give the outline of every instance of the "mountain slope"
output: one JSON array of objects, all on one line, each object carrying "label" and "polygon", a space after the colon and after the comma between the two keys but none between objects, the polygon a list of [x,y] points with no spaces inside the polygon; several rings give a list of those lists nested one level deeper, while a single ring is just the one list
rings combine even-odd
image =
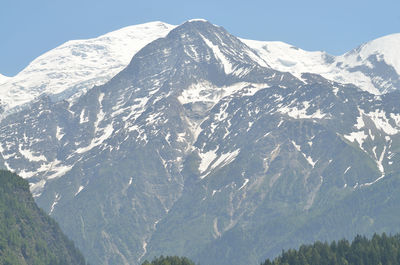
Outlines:
[{"label": "mountain slope", "polygon": [[[397,197],[383,188],[389,185],[396,191],[399,166],[400,92],[396,91],[377,96],[353,85],[335,82],[317,74],[283,71],[272,58],[266,57],[222,28],[200,20],[192,20],[172,29],[167,35],[148,44],[135,54],[128,66],[104,85],[94,87],[71,99],[60,100],[50,96],[42,96],[20,111],[9,115],[0,122],[0,162],[28,179],[37,203],[55,218],[93,264],[140,264],[143,260],[162,255],[183,255],[205,264],[247,264],[259,262],[287,248],[310,240],[349,236],[361,230],[366,233],[372,230],[391,231],[397,229]],[[379,198],[379,207],[367,206],[362,198]],[[337,217],[335,234],[327,233],[332,225],[325,216]],[[379,215],[383,211],[389,222],[383,222]],[[315,58],[323,58],[323,54],[315,53]]]},{"label": "mountain slope", "polygon": [[60,264],[86,264],[82,255],[66,237],[61,231],[56,223],[37,207],[29,191],[29,187],[28,182],[16,175],[10,172],[2,170],[0,174],[0,264],[47,264],[51,265]]},{"label": "mountain slope", "polygon": [[[54,49],[40,56],[33,61],[24,69],[14,77],[3,80],[2,88],[0,97],[6,110],[29,102],[44,93],[51,94],[61,94],[57,96],[61,98],[66,98],[77,92],[83,92],[95,85],[99,85],[103,84],[127,66],[133,55],[148,43],[158,38],[165,36],[174,26],[160,22],[152,22],[144,24],[127,27],[111,32],[93,39],[69,41]],[[0,84],[2,80],[0,77]]]}]

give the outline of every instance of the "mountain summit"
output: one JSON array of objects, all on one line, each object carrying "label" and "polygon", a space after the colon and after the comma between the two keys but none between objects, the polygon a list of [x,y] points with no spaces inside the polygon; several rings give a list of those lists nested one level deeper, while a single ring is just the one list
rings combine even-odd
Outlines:
[{"label": "mountain summit", "polygon": [[160,22],[152,22],[144,24],[127,27],[111,32],[93,39],[69,41],[35,59],[28,66],[15,76],[6,79],[0,75],[1,92],[0,93],[1,101],[4,109],[8,110],[22,105],[28,103],[43,94],[57,94],[60,99],[66,98],[78,92],[81,93],[94,86],[103,84],[120,71],[128,64],[134,54],[144,46],[155,39],[165,36],[175,26]]},{"label": "mountain summit", "polygon": [[353,84],[370,93],[378,95],[394,91],[400,89],[400,69],[399,65],[400,59],[400,55],[397,51],[399,40],[399,34],[393,34],[368,42],[353,50],[341,56],[333,56],[323,52],[311,52],[303,50],[288,44],[280,42],[265,42],[241,39],[242,41],[255,50],[259,56],[263,58],[273,68],[277,70],[290,72],[299,77],[304,73],[312,73],[321,75],[327,79],[343,83]]},{"label": "mountain summit", "polygon": [[[193,20],[165,30],[161,37],[143,45],[121,71],[102,85],[82,88],[81,92],[69,98],[43,94],[21,109],[4,117],[0,123],[0,160],[6,168],[17,172],[29,181],[37,203],[57,220],[64,231],[73,239],[92,264],[140,264],[143,260],[162,255],[183,255],[203,264],[254,264],[279,253],[282,249],[317,240],[329,240],[380,231],[396,232],[399,209],[399,156],[400,108],[398,104],[400,92],[394,89],[370,91],[357,83],[337,82],[328,73],[352,79],[351,75],[373,78],[383,74],[373,65],[385,68],[390,65],[378,60],[360,68],[335,63],[342,57],[332,57],[324,53],[303,51],[282,43],[272,43],[241,40],[222,28],[202,20]],[[336,66],[337,72],[323,72]],[[316,66],[319,60],[324,62],[320,69]]]}]

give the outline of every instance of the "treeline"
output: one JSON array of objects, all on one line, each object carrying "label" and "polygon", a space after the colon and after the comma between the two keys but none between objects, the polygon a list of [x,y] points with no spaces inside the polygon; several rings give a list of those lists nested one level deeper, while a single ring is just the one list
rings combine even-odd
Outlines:
[{"label": "treeline", "polygon": [[165,256],[161,256],[157,258],[154,258],[151,262],[147,261],[147,260],[142,263],[142,265],[195,265],[195,263],[187,258],[185,257],[172,256],[168,256],[164,257]]},{"label": "treeline", "polygon": [[65,265],[69,264],[78,265],[82,265],[86,264],[82,254],[75,247],[72,241],[67,238],[62,232],[57,223],[36,205],[30,192],[28,182],[15,174],[4,170],[0,170],[0,264],[5,265],[22,265],[26,264],[33,265]]},{"label": "treeline", "polygon": [[[400,265],[400,234],[388,236],[384,233],[380,235],[375,234],[370,240],[364,236],[356,236],[351,243],[347,240],[334,241],[330,244],[317,241],[317,242],[311,245],[302,245],[298,250],[290,249],[284,252],[272,261],[268,259],[260,265]],[[193,261],[183,257],[164,257],[155,258],[152,262],[145,261],[142,265],[196,265]]]},{"label": "treeline", "polygon": [[400,235],[388,236],[384,233],[380,235],[375,234],[371,239],[368,239],[364,236],[356,236],[354,240],[350,243],[344,239],[337,242],[327,243],[317,242],[312,245],[303,245],[297,250],[292,249],[285,251],[279,256],[272,261],[268,259],[260,265],[319,265],[323,264],[330,265],[393,265],[400,264]]}]

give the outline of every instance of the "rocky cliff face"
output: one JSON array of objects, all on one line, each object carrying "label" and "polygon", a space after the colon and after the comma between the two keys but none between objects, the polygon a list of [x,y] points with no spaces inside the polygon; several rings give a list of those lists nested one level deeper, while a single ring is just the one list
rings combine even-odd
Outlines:
[{"label": "rocky cliff face", "polygon": [[245,264],[256,263],[289,247],[316,239],[324,240],[364,233],[395,231],[397,218],[398,157],[400,121],[399,92],[394,88],[375,95],[354,85],[335,82],[315,73],[283,72],[258,50],[251,47],[222,28],[200,20],[193,20],[172,29],[167,35],[152,42],[136,53],[127,67],[106,83],[72,98],[61,99],[52,95],[44,95],[33,101],[25,108],[4,118],[0,123],[1,161],[5,167],[16,171],[29,180],[37,202],[57,220],[65,232],[73,239],[92,264],[137,264],[156,255],[186,255],[204,264]]}]

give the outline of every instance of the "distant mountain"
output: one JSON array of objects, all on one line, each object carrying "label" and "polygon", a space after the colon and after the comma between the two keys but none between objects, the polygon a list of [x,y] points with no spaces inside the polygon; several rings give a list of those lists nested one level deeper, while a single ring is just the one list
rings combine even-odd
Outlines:
[{"label": "distant mountain", "polygon": [[58,47],[40,56],[30,63],[28,66],[15,76],[6,79],[0,75],[1,92],[0,96],[5,111],[29,102],[43,94],[51,94],[61,99],[66,98],[78,92],[81,93],[94,86],[103,84],[109,80],[120,71],[127,66],[133,55],[148,43],[158,38],[165,36],[174,26],[160,22],[153,22],[144,24],[126,27],[92,39],[69,41]]},{"label": "distant mountain", "polygon": [[10,172],[2,170],[0,173],[0,264],[43,264],[54,265],[61,264],[82,265],[86,264],[82,255],[74,246],[74,245],[61,231],[57,224],[40,209],[36,205],[29,191],[29,185],[27,181]]},{"label": "distant mountain", "polygon": [[[49,94],[58,99],[68,98],[76,93],[80,95],[95,85],[102,85],[128,65],[133,55],[147,44],[163,36],[177,26],[161,22],[152,22],[144,24],[126,27],[92,39],[69,41],[58,47],[40,56],[14,77],[7,77],[0,74],[0,82],[2,89],[0,94],[2,111],[13,112],[20,110],[20,106],[28,103],[44,94]],[[309,52],[285,43],[276,41],[260,41],[240,39],[253,50],[274,69],[285,72],[289,72],[300,78],[302,73],[314,73],[336,82],[353,84],[364,90],[377,95],[393,91],[400,87],[400,55],[395,51],[400,42],[400,34],[393,34],[369,42],[341,56],[333,56],[323,52]]]},{"label": "distant mountain", "polygon": [[[0,163],[27,179],[38,204],[60,223],[61,227],[75,242],[92,264],[141,264],[144,260],[163,255],[185,256],[203,264],[256,264],[279,253],[283,249],[318,240],[330,240],[377,232],[397,232],[400,209],[399,187],[400,93],[395,85],[386,90],[374,85],[375,91],[356,83],[338,82],[315,72],[320,61],[327,67],[342,58],[319,53],[305,52],[282,43],[262,44],[237,38],[223,28],[202,20],[191,20],[171,29],[166,35],[151,42],[135,53],[129,64],[104,85],[85,88],[73,97],[61,98],[43,94],[21,109],[4,117],[0,123]],[[370,56],[362,62],[371,69],[369,77],[376,81],[392,64],[391,59],[373,61]],[[342,75],[367,75],[364,67],[342,65],[337,71]]]},{"label": "distant mountain", "polygon": [[302,73],[314,73],[336,82],[353,84],[364,90],[376,95],[383,94],[400,89],[400,55],[397,50],[400,44],[400,34],[393,34],[368,42],[353,50],[341,56],[333,56],[323,52],[309,52],[282,42],[268,42],[248,40],[241,39],[248,45],[256,50],[259,55],[275,69],[290,72],[300,78]]}]

